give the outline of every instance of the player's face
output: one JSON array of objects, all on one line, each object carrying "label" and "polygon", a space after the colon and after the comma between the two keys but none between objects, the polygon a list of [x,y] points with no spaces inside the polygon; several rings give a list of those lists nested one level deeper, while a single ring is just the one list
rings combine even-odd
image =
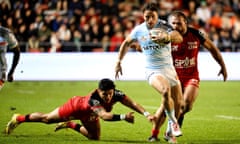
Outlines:
[{"label": "player's face", "polygon": [[169,24],[173,27],[174,30],[176,30],[183,35],[184,34],[186,33],[187,29],[187,24],[186,20],[182,17],[172,16],[170,16],[168,20]]},{"label": "player's face", "polygon": [[105,103],[110,103],[112,99],[114,93],[114,89],[109,89],[111,90],[98,90],[100,96]]},{"label": "player's face", "polygon": [[145,12],[144,10],[143,16],[148,28],[150,29],[154,27],[158,20],[158,15],[156,11],[154,11],[146,10]]}]

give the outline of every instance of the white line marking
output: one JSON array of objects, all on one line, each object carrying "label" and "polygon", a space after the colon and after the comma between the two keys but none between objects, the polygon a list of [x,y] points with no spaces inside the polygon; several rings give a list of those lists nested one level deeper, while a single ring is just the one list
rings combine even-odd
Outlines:
[{"label": "white line marking", "polygon": [[240,117],[231,116],[221,115],[216,115],[216,117],[225,119],[236,120],[240,120]]}]

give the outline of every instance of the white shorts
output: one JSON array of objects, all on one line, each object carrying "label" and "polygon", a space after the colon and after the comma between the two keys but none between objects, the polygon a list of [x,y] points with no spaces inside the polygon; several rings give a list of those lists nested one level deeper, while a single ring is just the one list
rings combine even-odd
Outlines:
[{"label": "white shorts", "polygon": [[175,86],[181,83],[180,82],[179,80],[176,72],[175,69],[169,68],[163,68],[165,69],[153,70],[147,70],[146,72],[146,76],[148,81],[151,86],[152,82],[152,81],[155,76],[159,75],[163,77],[169,81],[170,86]]}]

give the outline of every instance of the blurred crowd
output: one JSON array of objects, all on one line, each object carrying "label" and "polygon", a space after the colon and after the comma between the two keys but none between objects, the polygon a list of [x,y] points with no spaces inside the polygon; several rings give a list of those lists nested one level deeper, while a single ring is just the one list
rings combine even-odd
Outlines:
[{"label": "blurred crowd", "polygon": [[[19,41],[22,52],[84,52],[107,51],[112,52],[118,50],[121,43],[134,26],[142,22],[142,5],[151,0],[0,0],[0,25],[10,28],[15,34]],[[197,28],[204,32],[209,37],[213,40],[220,50],[226,52],[233,52],[240,51],[240,0],[155,0],[159,5],[160,10],[159,13],[162,19],[166,19],[169,13],[174,10],[182,10],[187,15],[189,25]]]}]

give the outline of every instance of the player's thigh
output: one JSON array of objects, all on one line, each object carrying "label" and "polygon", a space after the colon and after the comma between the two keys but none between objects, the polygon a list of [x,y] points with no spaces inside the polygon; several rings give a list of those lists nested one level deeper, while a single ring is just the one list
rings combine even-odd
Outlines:
[{"label": "player's thigh", "polygon": [[82,123],[87,130],[88,132],[88,137],[91,139],[99,139],[100,137],[100,122],[98,118],[96,121],[82,121]]},{"label": "player's thigh", "polygon": [[166,92],[167,92],[170,87],[170,85],[168,81],[165,76],[162,76],[164,75],[157,73],[159,74],[154,74],[149,78],[149,82],[152,87],[156,89],[156,90],[162,94]]},{"label": "player's thigh", "polygon": [[47,114],[47,119],[51,120],[60,121],[59,110],[59,108],[57,108],[52,111],[48,113]]}]

